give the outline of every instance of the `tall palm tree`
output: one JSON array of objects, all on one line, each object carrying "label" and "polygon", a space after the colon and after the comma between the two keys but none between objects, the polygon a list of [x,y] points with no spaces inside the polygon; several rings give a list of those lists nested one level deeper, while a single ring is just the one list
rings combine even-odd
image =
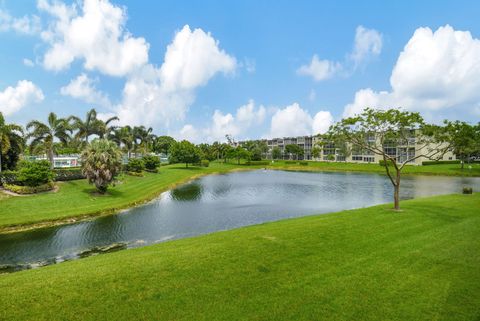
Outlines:
[{"label": "tall palm tree", "polygon": [[118,121],[120,119],[116,116],[113,116],[104,121],[97,119],[97,130],[96,134],[100,137],[98,138],[104,138],[108,136],[108,134],[109,134],[117,128],[117,126],[110,125],[110,123],[114,121]]},{"label": "tall palm tree", "polygon": [[42,144],[53,169],[54,145],[54,141],[56,137],[61,143],[66,144],[70,138],[71,129],[67,119],[59,118],[55,113],[51,112],[48,116],[48,121],[46,124],[36,120],[29,122],[26,127],[27,131],[30,131],[26,138],[33,138],[30,144],[30,149],[34,150]]},{"label": "tall palm tree", "polygon": [[21,138],[23,135],[23,130],[21,126],[14,124],[6,124],[3,114],[0,111],[0,173],[2,169],[2,154],[6,153],[10,149],[14,139]]},{"label": "tall palm tree", "polygon": [[87,112],[86,116],[85,121],[76,116],[70,116],[68,119],[69,122],[71,122],[71,127],[75,130],[77,130],[76,137],[85,139],[85,143],[87,143],[88,145],[89,137],[90,136],[98,133],[99,129],[99,121],[97,118],[97,113],[95,109],[92,109]]},{"label": "tall palm tree", "polygon": [[125,126],[123,127],[118,127],[113,130],[108,136],[108,139],[116,143],[118,146],[123,148],[126,153],[127,151],[128,158],[130,158],[130,153],[134,150],[135,142],[135,137],[133,131],[133,129],[129,126]]},{"label": "tall palm tree", "polygon": [[135,126],[132,130],[132,131],[134,138],[134,148],[136,152],[139,147],[143,153],[146,153],[150,148],[155,137],[152,133],[153,130],[150,126],[148,129],[144,126]]}]

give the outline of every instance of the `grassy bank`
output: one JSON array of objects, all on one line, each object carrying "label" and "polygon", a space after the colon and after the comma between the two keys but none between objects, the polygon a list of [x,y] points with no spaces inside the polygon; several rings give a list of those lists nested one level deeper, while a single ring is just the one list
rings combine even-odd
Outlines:
[{"label": "grassy bank", "polygon": [[229,164],[214,164],[209,167],[191,167],[187,168],[183,165],[174,165],[162,167],[159,173],[145,173],[144,177],[125,176],[121,177],[120,183],[109,189],[107,195],[101,196],[94,194],[94,188],[84,180],[79,180],[59,183],[59,191],[55,193],[47,193],[22,197],[6,197],[0,198],[0,232],[34,224],[43,225],[38,222],[45,222],[46,226],[56,221],[63,224],[73,217],[78,218],[111,213],[151,199],[177,184],[205,174],[226,172],[237,168],[237,166]]},{"label": "grassy bank", "polygon": [[[276,161],[268,166],[268,167],[280,169],[293,169],[315,171],[341,171],[362,172],[385,173],[385,168],[376,163],[365,164],[359,163],[329,162],[313,162],[309,161],[308,165],[290,164],[286,163],[283,161]],[[462,171],[460,164],[446,164],[422,166],[406,166],[401,173],[411,175],[428,175],[451,176],[467,176],[471,177],[480,176],[480,163],[474,163],[476,164],[466,165]],[[467,167],[471,165],[471,169]]]},{"label": "grassy bank", "polygon": [[0,275],[0,319],[13,320],[288,320],[477,320],[480,314],[480,193],[472,195],[451,195],[402,202],[403,213],[392,212],[390,204],[363,209],[282,221],[108,254],[17,273]]}]

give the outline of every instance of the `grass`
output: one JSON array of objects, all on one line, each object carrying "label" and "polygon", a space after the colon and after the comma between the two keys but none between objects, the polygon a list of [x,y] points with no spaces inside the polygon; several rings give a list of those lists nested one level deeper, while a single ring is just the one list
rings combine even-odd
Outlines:
[{"label": "grass", "polygon": [[270,223],[82,259],[38,269],[0,275],[0,319],[11,320],[378,320],[480,320],[480,193],[472,195],[448,195],[402,202],[403,212],[392,212],[390,204],[326,215],[313,216]]}]

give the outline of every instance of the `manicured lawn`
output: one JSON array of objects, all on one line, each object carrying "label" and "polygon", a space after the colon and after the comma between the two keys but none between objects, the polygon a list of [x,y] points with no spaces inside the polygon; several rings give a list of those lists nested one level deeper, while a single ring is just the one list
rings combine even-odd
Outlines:
[{"label": "manicured lawn", "polygon": [[0,319],[5,320],[382,320],[479,320],[480,313],[480,193],[472,195],[451,195],[402,202],[403,212],[397,213],[390,210],[391,204],[327,215],[313,216],[260,225],[188,239],[173,241],[137,249],[118,252],[0,276]]},{"label": "manicured lawn", "polygon": [[[291,169],[295,168],[300,170],[323,171],[344,171],[367,172],[385,173],[385,168],[375,163],[368,164],[356,163],[330,162],[315,162],[309,161],[308,165],[304,166],[297,164],[287,164],[283,161],[276,161],[268,167],[277,168],[282,168]],[[480,164],[478,163],[468,165],[468,163],[462,171],[460,164],[446,164],[422,166],[407,166],[402,170],[402,174],[438,175],[449,176],[480,176]],[[471,165],[471,169],[467,167]]]},{"label": "manicured lawn", "polygon": [[136,203],[151,199],[163,191],[167,190],[175,184],[203,174],[228,171],[234,169],[235,165],[214,163],[208,168],[193,167],[185,168],[185,165],[175,165],[162,167],[158,174],[145,173],[145,177],[123,176],[119,185],[109,189],[108,194],[104,196],[93,195],[94,188],[84,180],[80,180],[60,183],[60,187],[58,193],[47,193],[24,197],[16,197],[0,198],[0,232],[2,227],[63,219],[70,217],[85,215],[93,215],[101,213],[110,213],[120,209],[132,206]]}]

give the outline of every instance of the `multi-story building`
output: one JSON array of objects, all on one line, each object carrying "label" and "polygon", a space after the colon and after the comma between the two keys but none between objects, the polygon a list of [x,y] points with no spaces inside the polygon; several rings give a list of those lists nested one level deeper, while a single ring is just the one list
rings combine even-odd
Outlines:
[{"label": "multi-story building", "polygon": [[[287,160],[295,157],[285,152],[285,146],[292,144],[297,145],[304,150],[304,155],[297,158],[301,160],[331,161],[340,162],[377,163],[383,159],[382,156],[378,155],[367,149],[358,148],[349,144],[342,146],[337,146],[332,142],[324,141],[320,136],[301,136],[297,137],[290,137],[267,139],[259,140],[268,146],[268,152],[263,156],[268,159],[272,159],[272,148],[279,147],[283,159]],[[421,134],[417,131],[411,134],[405,142],[400,145],[393,143],[384,144],[383,148],[388,155],[396,158],[399,162],[403,162],[408,159],[415,157],[415,155],[426,154],[429,150],[430,146],[426,145],[419,138]],[[442,160],[455,160],[456,158],[452,151],[448,150],[443,156]],[[425,157],[419,157],[410,162],[413,165],[421,165],[423,161],[430,160]],[[318,157],[312,157],[312,148],[319,145],[320,153]],[[376,138],[373,134],[372,136],[367,138],[367,142],[374,143]],[[243,146],[247,141],[242,141],[234,144]]]}]

